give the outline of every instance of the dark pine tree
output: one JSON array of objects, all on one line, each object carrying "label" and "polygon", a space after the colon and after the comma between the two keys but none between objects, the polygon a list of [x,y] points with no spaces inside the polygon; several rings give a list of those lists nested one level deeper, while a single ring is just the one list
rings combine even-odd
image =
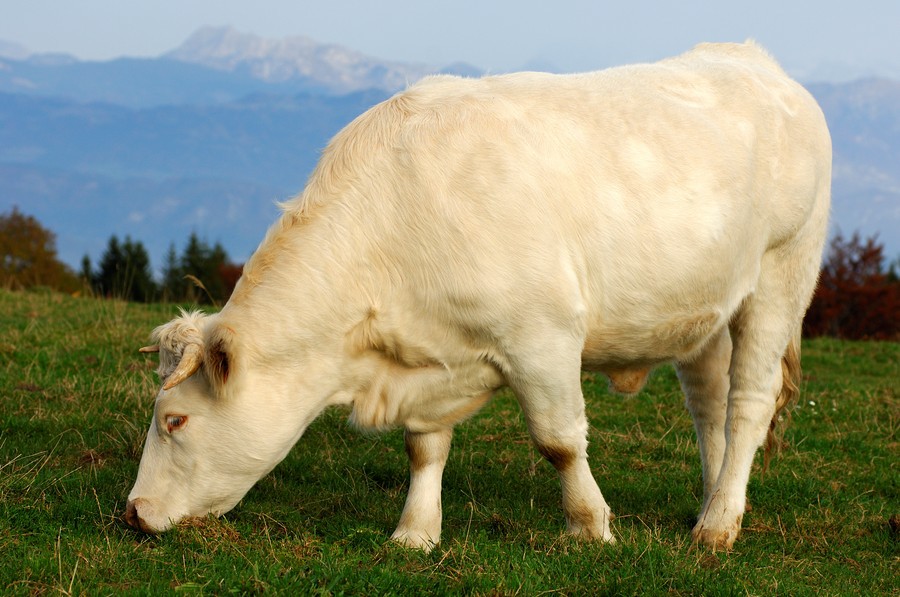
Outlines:
[{"label": "dark pine tree", "polygon": [[221,244],[217,243],[211,248],[207,242],[200,239],[196,233],[192,233],[181,257],[179,265],[179,271],[181,275],[189,279],[184,297],[185,301],[200,303],[221,303],[228,299],[228,289],[222,275],[223,266],[228,264],[228,256]]},{"label": "dark pine tree", "polygon": [[149,302],[156,299],[157,287],[153,279],[149,256],[147,250],[140,241],[133,241],[127,236],[122,248],[125,259],[127,286],[129,290],[127,296],[129,300],[141,302]]},{"label": "dark pine tree", "polygon": [[166,256],[162,274],[163,275],[162,288],[163,300],[168,301],[178,302],[186,300],[186,282],[174,243],[169,246]]},{"label": "dark pine tree", "polygon": [[128,236],[122,244],[114,234],[110,239],[99,263],[98,270],[94,276],[94,288],[103,296],[142,302],[152,301],[156,298],[157,290],[153,280],[149,257],[144,245],[139,241],[134,241]]}]

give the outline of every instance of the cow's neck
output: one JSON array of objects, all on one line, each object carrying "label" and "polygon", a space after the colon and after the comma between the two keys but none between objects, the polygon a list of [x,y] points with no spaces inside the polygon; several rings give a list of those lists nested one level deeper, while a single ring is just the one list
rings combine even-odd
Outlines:
[{"label": "cow's neck", "polygon": [[343,210],[326,207],[311,213],[289,210],[268,232],[266,238],[245,266],[244,273],[226,309],[240,312],[254,322],[254,329],[274,340],[288,340],[292,336],[320,341],[343,335],[369,311],[374,282],[372,268],[359,263],[365,250],[360,241],[348,228],[347,215]]}]

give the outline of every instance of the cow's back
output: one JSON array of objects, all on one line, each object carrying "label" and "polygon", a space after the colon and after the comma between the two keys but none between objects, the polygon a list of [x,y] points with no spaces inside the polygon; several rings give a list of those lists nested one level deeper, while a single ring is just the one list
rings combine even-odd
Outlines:
[{"label": "cow's back", "polygon": [[754,286],[761,256],[803,227],[830,176],[830,144],[822,115],[814,100],[756,45],[710,44],[664,62],[576,75],[525,73],[475,79],[442,76],[426,79],[369,112],[334,139],[300,203],[315,201],[317,189],[340,180],[342,209],[359,209],[355,223],[368,251],[380,263],[382,304],[394,304],[413,330],[432,317],[477,331],[487,338],[516,333],[514,322],[552,315],[585,335],[585,364],[653,362],[687,354],[723,325]]}]

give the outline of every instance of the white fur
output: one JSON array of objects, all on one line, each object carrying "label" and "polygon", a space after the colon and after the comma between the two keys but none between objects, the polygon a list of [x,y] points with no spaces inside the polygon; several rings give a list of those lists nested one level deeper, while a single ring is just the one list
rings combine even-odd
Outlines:
[{"label": "white fur", "polygon": [[[329,404],[353,404],[352,422],[361,427],[406,426],[413,470],[409,497],[395,539],[426,548],[440,540],[440,478],[453,425],[474,413],[498,387],[509,385],[520,399],[535,445],[558,467],[570,533],[611,541],[610,511],[589,470],[580,369],[607,371],[627,391],[636,391],[648,367],[675,360],[698,431],[706,495],[695,538],[729,548],[740,529],[750,465],[775,409],[775,395],[782,385],[780,360],[797,333],[816,280],[829,210],[831,151],[827,128],[817,103],[756,45],[705,44],[672,60],[576,75],[525,73],[477,79],[431,77],[366,112],[332,139],[302,195],[289,202],[248,264],[233,297],[218,316],[174,320],[169,326],[193,325],[212,360],[212,345],[227,354],[228,379],[211,366],[180,385],[160,393],[137,481],[129,497],[146,529],[162,530],[184,516],[227,511],[284,456],[309,423]],[[165,414],[189,415],[188,425],[170,434],[165,430]],[[164,360],[179,349],[161,341]]]}]

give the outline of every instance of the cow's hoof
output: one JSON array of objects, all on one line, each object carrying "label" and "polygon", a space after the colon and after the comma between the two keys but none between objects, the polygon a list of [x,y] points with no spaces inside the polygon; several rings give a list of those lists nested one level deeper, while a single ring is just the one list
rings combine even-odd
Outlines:
[{"label": "cow's hoof", "polygon": [[592,541],[600,542],[612,545],[616,543],[616,537],[610,532],[600,533],[583,529],[573,529],[570,527],[566,529],[566,534],[577,540]]},{"label": "cow's hoof", "polygon": [[734,544],[740,533],[740,520],[738,523],[729,528],[723,529],[708,528],[699,524],[692,530],[692,538],[695,543],[704,545],[715,551],[719,550],[730,551]]},{"label": "cow's hoof", "polygon": [[403,529],[398,529],[391,535],[391,540],[397,544],[407,548],[420,549],[427,553],[433,550],[439,541],[439,534],[433,538],[430,534],[426,532]]},{"label": "cow's hoof", "polygon": [[[609,514],[606,516],[602,517],[602,522],[598,524],[585,524],[576,520],[568,520],[566,533],[574,538],[582,540],[597,541],[610,544],[615,544],[616,540],[610,529],[610,522],[613,516]],[[585,517],[592,522],[596,519],[593,517]]]}]

